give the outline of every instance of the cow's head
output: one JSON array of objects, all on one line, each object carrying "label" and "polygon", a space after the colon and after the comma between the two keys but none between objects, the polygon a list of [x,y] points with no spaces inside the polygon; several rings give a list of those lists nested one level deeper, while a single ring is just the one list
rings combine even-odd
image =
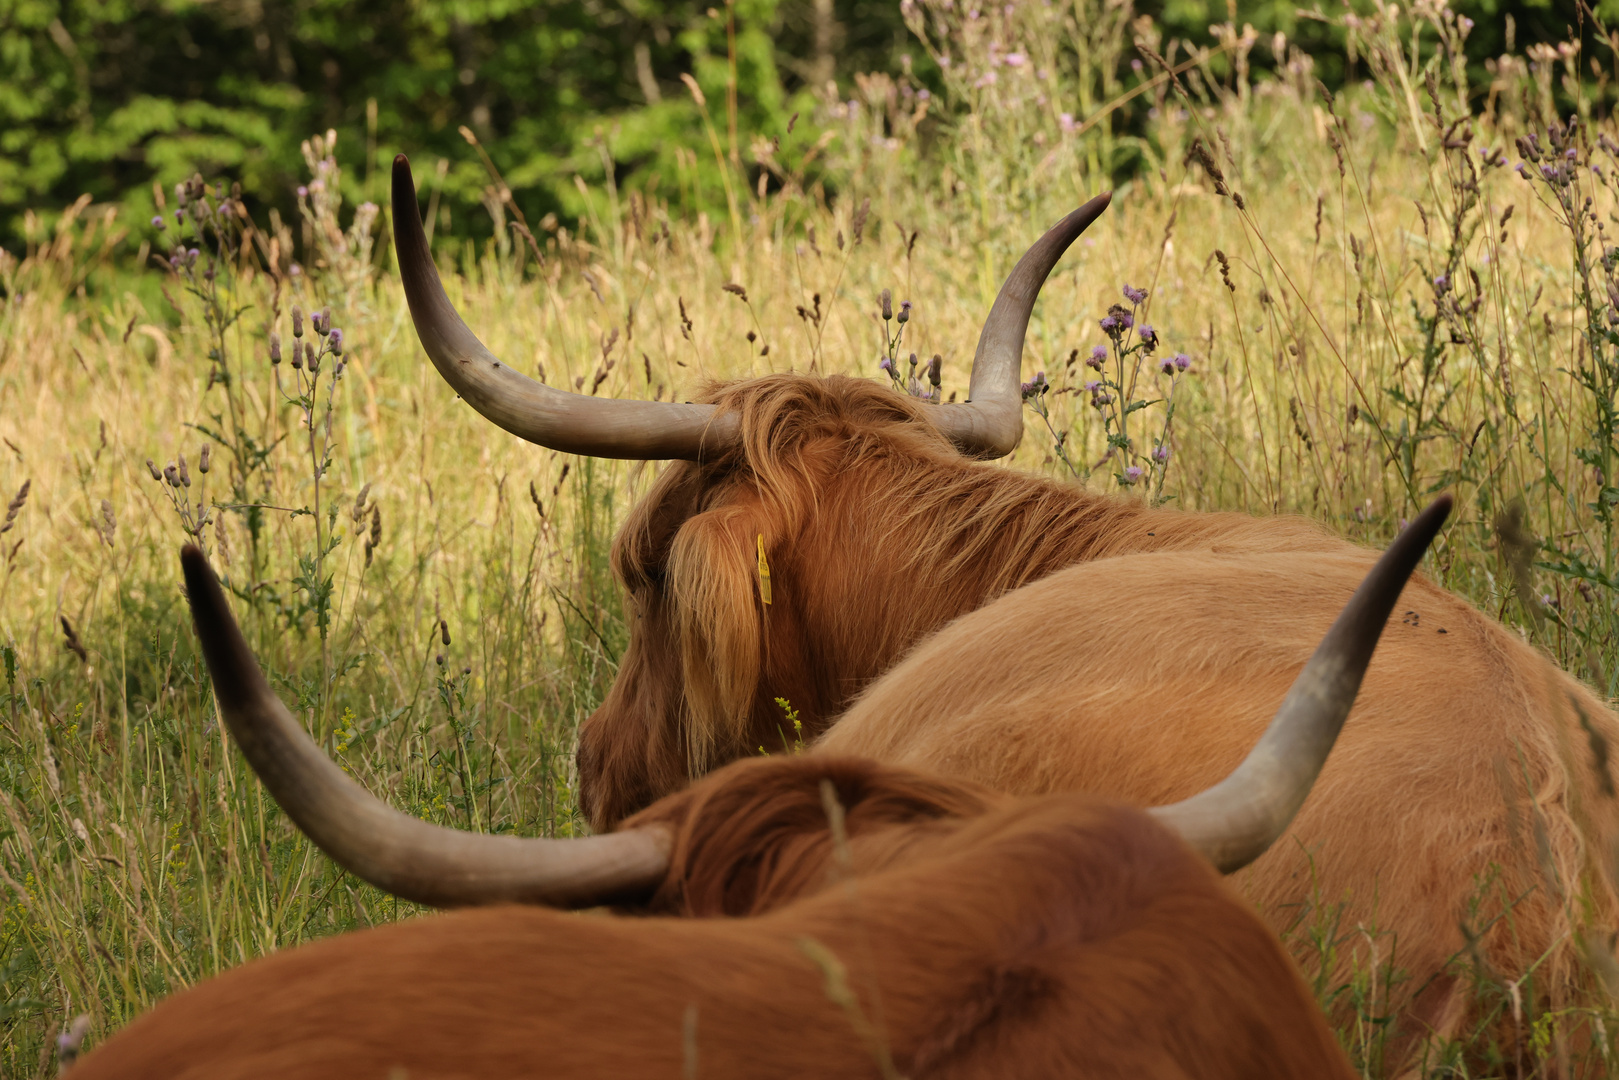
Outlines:
[{"label": "cow's head", "polygon": [[[818,757],[741,762],[656,805],[621,831],[579,839],[547,839],[466,833],[420,821],[375,799],[324,755],[269,687],[232,618],[222,590],[201,552],[188,546],[182,557],[188,595],[221,714],[250,764],[294,822],[334,860],[368,882],[407,899],[445,907],[516,900],[569,907],[621,901],[695,911],[752,911],[822,887],[836,846],[826,820],[838,812],[808,793],[830,780],[839,802],[855,804],[848,817],[850,842],[865,844],[855,860],[856,870],[891,864],[928,835],[931,822],[972,817],[997,797],[969,786],[913,774],[901,784],[870,766]],[[1374,567],[1300,675],[1269,728],[1248,758],[1222,783],[1178,803],[1149,811],[1226,873],[1257,858],[1284,830],[1308,793],[1351,706],[1383,626],[1406,581],[1449,511],[1447,496],[1417,518]]]},{"label": "cow's head", "polygon": [[[983,518],[982,536],[994,534],[995,499],[979,490],[986,476],[969,461],[1005,455],[1021,440],[1021,355],[1028,322],[1039,289],[1066,248],[1108,205],[1110,195],[1096,197],[1049,230],[1021,259],[1003,286],[980,333],[966,403],[925,405],[867,380],[775,375],[709,388],[693,403],[618,401],[554,390],[503,365],[465,325],[442,290],[421,224],[408,164],[401,155],[394,167],[395,243],[405,291],[422,346],[447,382],[486,418],[522,438],[559,450],[604,458],[675,459],[635,510],[614,544],[614,568],[628,593],[635,622],[618,677],[605,703],[581,728],[579,762],[584,809],[595,827],[605,827],[718,764],[796,737],[774,698],[788,701],[812,737],[921,633],[980,601],[951,602],[950,588],[927,590],[913,568],[929,565],[935,578],[973,553],[940,541],[938,551],[919,551],[919,538],[947,536],[920,518]],[[760,558],[770,568],[771,603],[764,603]],[[980,559],[982,566],[1006,565],[1008,560]]]}]

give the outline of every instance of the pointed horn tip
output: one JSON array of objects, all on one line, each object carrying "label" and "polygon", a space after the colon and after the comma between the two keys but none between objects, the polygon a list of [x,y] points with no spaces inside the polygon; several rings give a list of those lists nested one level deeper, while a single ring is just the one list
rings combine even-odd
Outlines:
[{"label": "pointed horn tip", "polygon": [[1454,509],[1455,499],[1453,493],[1445,492],[1439,495],[1408,524],[1403,534],[1409,534],[1425,548],[1431,543]]},{"label": "pointed horn tip", "polygon": [[182,546],[180,553],[183,574],[189,586],[195,582],[212,576],[212,569],[203,551],[197,545],[188,543]]},{"label": "pointed horn tip", "polygon": [[393,167],[392,182],[394,193],[396,198],[407,193],[413,199],[415,192],[412,170],[407,156],[401,153],[395,156]]}]

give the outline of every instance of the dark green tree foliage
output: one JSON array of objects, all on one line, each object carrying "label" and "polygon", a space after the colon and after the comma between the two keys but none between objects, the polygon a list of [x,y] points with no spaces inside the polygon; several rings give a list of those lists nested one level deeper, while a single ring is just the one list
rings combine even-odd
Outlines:
[{"label": "dark green tree foliage", "polygon": [[[598,185],[610,168],[620,186],[660,185],[662,196],[684,210],[725,205],[702,116],[679,76],[693,73],[707,97],[710,116],[728,157],[732,153],[726,90],[735,56],[737,164],[747,169],[750,136],[780,137],[789,148],[818,134],[805,122],[786,134],[790,114],[811,110],[825,81],[866,70],[894,70],[900,53],[911,53],[923,80],[931,67],[910,41],[896,0],[686,0],[22,0],[0,0],[0,244],[15,249],[24,241],[24,211],[31,207],[46,219],[81,195],[129,204],[132,222],[152,214],[151,183],[169,186],[196,171],[240,179],[251,205],[293,213],[293,190],[305,172],[298,149],[305,136],[335,128],[350,203],[384,198],[387,160],[398,150],[413,155],[420,183],[437,190],[446,214],[437,228],[463,235],[488,235],[492,220],[478,207],[490,178],[459,128],[472,130],[510,183],[517,205],[532,222],[552,211],[571,218],[584,210],[573,176]],[[1207,44],[1209,25],[1232,17],[1267,34],[1280,30],[1317,57],[1316,75],[1332,87],[1359,74],[1345,66],[1341,29],[1301,15],[1295,0],[1155,0],[1137,0],[1136,9],[1162,22],[1168,34]],[[1468,49],[1475,69],[1505,49],[1509,14],[1516,48],[1566,37],[1580,0],[1453,0],[1457,10],[1476,19]],[[1610,24],[1619,23],[1619,0],[1597,0],[1596,9]],[[1587,56],[1613,64],[1586,23]],[[441,185],[434,168],[440,158],[451,163]]]},{"label": "dark green tree foliage", "polygon": [[[1509,51],[1520,55],[1529,44],[1559,42],[1578,35],[1584,43],[1584,54],[1612,71],[1619,60],[1599,38],[1591,13],[1611,29],[1619,29],[1619,0],[1449,0],[1448,7],[1475,22],[1466,41],[1471,80],[1481,97],[1489,81],[1485,62]],[[1344,33],[1341,28],[1310,16],[1313,11],[1338,18],[1346,7],[1367,15],[1377,10],[1371,0],[1322,0],[1301,3],[1296,0],[1237,0],[1234,6],[1236,26],[1250,24],[1266,36],[1281,31],[1316,60],[1315,74],[1331,89],[1347,80],[1367,77],[1365,71],[1346,64]],[[1207,27],[1233,18],[1228,0],[1140,0],[1135,7],[1161,21],[1167,34],[1206,44],[1212,42]],[[1264,67],[1270,58],[1262,50],[1254,59],[1254,67]],[[1411,0],[1388,0],[1408,10]],[[1582,6],[1588,13],[1583,21],[1579,18]]]},{"label": "dark green tree foliage", "polygon": [[[0,0],[0,239],[12,247],[21,239],[23,209],[55,210],[86,192],[97,200],[150,199],[151,181],[169,186],[196,170],[240,178],[250,200],[291,210],[293,189],[304,172],[298,148],[302,138],[331,127],[340,133],[339,152],[354,186],[348,197],[381,199],[390,154],[408,151],[429,183],[435,158],[453,161],[443,192],[456,231],[489,231],[488,215],[471,215],[489,178],[458,128],[475,132],[513,187],[518,204],[531,219],[578,204],[573,174],[598,182],[608,164],[621,174],[663,172],[673,181],[675,148],[707,146],[697,109],[679,76],[690,71],[700,80],[721,138],[727,138],[726,93],[733,26],[740,143],[752,132],[783,135],[790,112],[785,87],[802,79],[778,72],[773,36],[783,28],[777,0],[739,0],[732,6],[658,0],[302,0],[286,3],[261,0]],[[710,152],[696,167],[715,168]]]}]

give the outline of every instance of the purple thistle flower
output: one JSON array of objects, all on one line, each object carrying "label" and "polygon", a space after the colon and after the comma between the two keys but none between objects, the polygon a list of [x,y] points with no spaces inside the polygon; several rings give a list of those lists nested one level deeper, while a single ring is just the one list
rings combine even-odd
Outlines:
[{"label": "purple thistle flower", "polygon": [[1123,475],[1123,480],[1125,484],[1132,485],[1140,481],[1145,471],[1142,467],[1132,465],[1125,469]]},{"label": "purple thistle flower", "polygon": [[343,349],[343,334],[341,328],[334,328],[330,331],[329,338],[330,350],[334,356],[341,356]]},{"label": "purple thistle flower", "polygon": [[1142,324],[1138,331],[1139,338],[1144,347],[1150,352],[1158,343],[1156,332],[1150,324]]},{"label": "purple thistle flower", "polygon": [[306,198],[309,192],[309,188],[304,185],[299,185],[296,190],[296,193],[299,198]]},{"label": "purple thistle flower", "polygon": [[912,307],[912,302],[904,299],[901,303],[897,317],[897,321],[902,325],[906,324],[909,320]]},{"label": "purple thistle flower", "polygon": [[1190,359],[1185,353],[1176,353],[1172,358],[1173,363],[1178,371],[1186,371],[1190,365]]},{"label": "purple thistle flower", "polygon": [[151,218],[151,224],[157,231],[164,231],[166,228],[166,222],[162,216],[158,215]]},{"label": "purple thistle flower", "polygon": [[1104,317],[1100,322],[1100,328],[1106,333],[1113,335],[1118,325],[1118,320],[1115,315],[1109,315]]},{"label": "purple thistle flower", "polygon": [[183,225],[185,216],[183,208],[177,208],[174,212],[174,214],[177,225]]},{"label": "purple thistle flower", "polygon": [[1134,288],[1126,283],[1123,288],[1124,297],[1133,304],[1138,306],[1145,301],[1148,295],[1148,291],[1144,289]]},{"label": "purple thistle flower", "polygon": [[879,368],[891,375],[894,373],[895,369],[891,359],[885,356],[880,359]]},{"label": "purple thistle flower", "polygon": [[1043,372],[1037,372],[1035,376],[1027,382],[1021,384],[1021,396],[1025,400],[1042,395],[1049,389],[1049,385]]},{"label": "purple thistle flower", "polygon": [[1107,347],[1103,345],[1098,345],[1093,348],[1089,358],[1086,361],[1087,366],[1099,371],[1107,360],[1109,355]]},{"label": "purple thistle flower", "polygon": [[1174,357],[1166,357],[1161,360],[1159,365],[1161,373],[1167,375],[1173,375],[1176,371],[1176,362]]},{"label": "purple thistle flower", "polygon": [[1085,383],[1083,389],[1088,392],[1094,393],[1102,388],[1103,384],[1097,380],[1092,380]]},{"label": "purple thistle flower", "polygon": [[1432,283],[1437,295],[1442,296],[1449,290],[1451,282],[1449,275],[1445,273],[1441,273],[1434,278]]},{"label": "purple thistle flower", "polygon": [[1151,455],[1154,461],[1161,464],[1167,462],[1170,456],[1170,449],[1166,446],[1161,444],[1154,448]]}]

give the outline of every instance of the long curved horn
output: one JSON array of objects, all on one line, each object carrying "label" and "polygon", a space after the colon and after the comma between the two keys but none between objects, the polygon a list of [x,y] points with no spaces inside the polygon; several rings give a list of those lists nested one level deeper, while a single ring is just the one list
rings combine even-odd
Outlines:
[{"label": "long curved horn", "polygon": [[569,453],[605,458],[698,460],[732,446],[740,436],[735,415],[717,416],[714,405],[596,398],[555,389],[533,380],[500,362],[466,326],[444,292],[421,221],[410,165],[405,155],[397,155],[393,167],[392,196],[396,256],[409,308],[421,343],[445,381],[481,415],[520,438]]},{"label": "long curved horn", "polygon": [[667,873],[671,837],[666,828],[653,827],[578,839],[521,838],[461,832],[422,821],[386,806],[342,772],[306,733],[268,685],[231,614],[219,583],[199,548],[187,544],[180,553],[189,602],[222,717],[255,772],[296,825],[337,863],[386,892],[429,905],[447,907],[518,901],[576,908],[649,895]]},{"label": "long curved horn", "polygon": [[1224,781],[1183,801],[1148,811],[1206,856],[1223,873],[1232,873],[1258,858],[1282,834],[1304,802],[1350,710],[1381,633],[1402,590],[1453,507],[1451,495],[1441,495],[1396,538],[1358,588],[1296,680],[1274,719],[1251,753]]},{"label": "long curved horn", "polygon": [[1022,257],[1004,283],[983,326],[974,359],[967,403],[939,406],[935,422],[965,454],[985,458],[1001,457],[1015,449],[1022,437],[1021,359],[1027,328],[1037,296],[1052,269],[1070,245],[1108,207],[1112,196],[1110,191],[1092,199],[1046,232]]}]

